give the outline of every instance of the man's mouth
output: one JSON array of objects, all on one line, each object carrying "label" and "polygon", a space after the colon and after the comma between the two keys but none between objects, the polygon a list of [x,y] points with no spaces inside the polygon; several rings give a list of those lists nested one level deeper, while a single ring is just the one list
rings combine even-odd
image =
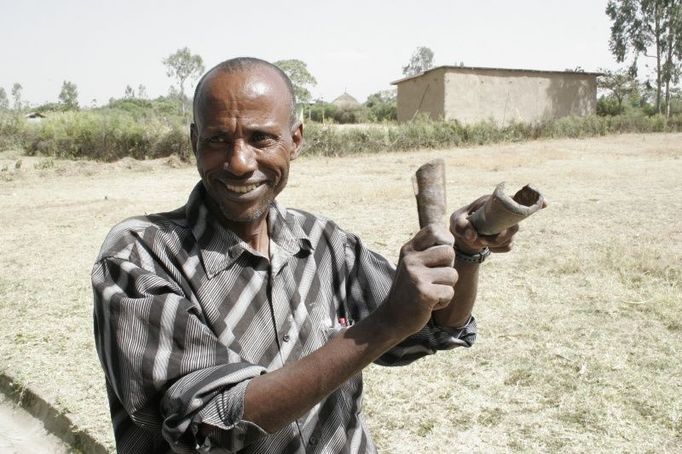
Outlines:
[{"label": "man's mouth", "polygon": [[251,192],[259,187],[265,183],[259,182],[261,183],[256,183],[244,185],[239,185],[225,184],[226,188],[230,191],[241,194],[245,194]]}]

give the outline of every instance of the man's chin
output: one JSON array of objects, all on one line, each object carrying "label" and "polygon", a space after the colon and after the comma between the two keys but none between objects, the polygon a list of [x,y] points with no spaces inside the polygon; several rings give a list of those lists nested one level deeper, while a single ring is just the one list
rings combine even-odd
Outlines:
[{"label": "man's chin", "polygon": [[244,223],[242,224],[253,223],[262,220],[267,215],[269,204],[266,206],[262,206],[254,208],[241,212],[235,213],[234,211],[226,209],[226,207],[221,207],[220,213],[225,220],[235,223]]},{"label": "man's chin", "polygon": [[270,206],[275,199],[269,193],[259,200],[248,203],[236,203],[223,196],[220,192],[216,194],[212,191],[208,191],[209,206],[211,210],[225,221],[232,223],[238,223],[242,224],[258,222],[266,217]]}]

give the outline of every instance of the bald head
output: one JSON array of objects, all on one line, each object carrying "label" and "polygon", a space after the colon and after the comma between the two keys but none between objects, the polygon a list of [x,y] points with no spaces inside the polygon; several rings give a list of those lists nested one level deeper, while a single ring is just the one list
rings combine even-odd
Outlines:
[{"label": "bald head", "polygon": [[277,75],[281,79],[285,86],[288,94],[288,99],[282,101],[289,103],[288,107],[290,111],[290,122],[293,127],[296,121],[296,102],[293,85],[289,78],[279,67],[261,59],[250,57],[240,57],[224,61],[215,66],[205,73],[199,81],[196,87],[193,100],[193,114],[195,124],[200,117],[199,111],[206,95],[206,87],[213,76],[220,73],[227,73],[248,72],[260,70],[269,71]]}]

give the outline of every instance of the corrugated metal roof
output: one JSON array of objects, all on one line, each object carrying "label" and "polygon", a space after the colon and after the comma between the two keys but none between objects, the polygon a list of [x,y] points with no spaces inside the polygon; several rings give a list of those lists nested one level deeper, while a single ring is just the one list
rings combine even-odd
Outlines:
[{"label": "corrugated metal roof", "polygon": [[567,74],[593,76],[595,77],[603,75],[603,73],[594,72],[572,71],[540,70],[529,69],[507,68],[483,67],[461,66],[449,66],[445,65],[432,68],[416,75],[402,78],[391,82],[391,85],[396,85],[402,82],[420,77],[429,73],[440,69],[457,70],[468,72],[472,71],[481,72],[496,72],[500,71],[509,72],[519,72],[545,74]]}]

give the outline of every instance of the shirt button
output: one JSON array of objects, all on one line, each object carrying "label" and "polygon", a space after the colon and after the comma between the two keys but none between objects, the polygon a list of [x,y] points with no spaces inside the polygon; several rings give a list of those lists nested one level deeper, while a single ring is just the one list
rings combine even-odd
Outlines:
[{"label": "shirt button", "polygon": [[318,438],[315,436],[311,436],[309,440],[309,444],[312,445],[316,445],[318,441]]},{"label": "shirt button", "polygon": [[287,334],[285,334],[282,339],[285,342],[289,342],[290,338],[291,337]]}]

